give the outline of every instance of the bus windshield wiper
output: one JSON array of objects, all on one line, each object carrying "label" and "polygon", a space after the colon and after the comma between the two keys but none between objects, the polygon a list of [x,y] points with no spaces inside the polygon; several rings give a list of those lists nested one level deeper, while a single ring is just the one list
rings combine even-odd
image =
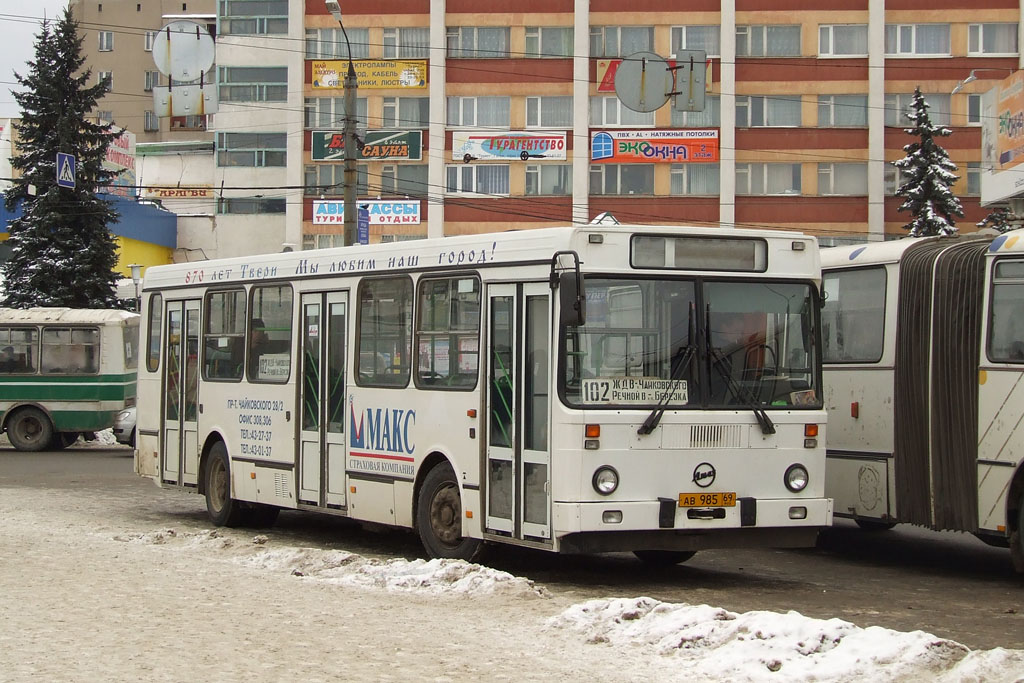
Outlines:
[{"label": "bus windshield wiper", "polygon": [[731,396],[753,412],[764,435],[777,433],[774,424],[757,398],[745,387],[738,385],[730,373],[723,365],[727,357],[721,350],[712,347],[710,337],[710,306],[707,311],[708,324],[706,328],[709,332],[705,337],[707,352],[710,363],[723,378]]},{"label": "bus windshield wiper", "polygon": [[689,366],[690,361],[695,351],[695,346],[680,347],[675,356],[681,358],[673,369],[670,378],[670,382],[659,399],[656,406],[636,432],[641,435],[650,434],[658,425],[668,403],[673,395],[683,375],[685,368]]}]

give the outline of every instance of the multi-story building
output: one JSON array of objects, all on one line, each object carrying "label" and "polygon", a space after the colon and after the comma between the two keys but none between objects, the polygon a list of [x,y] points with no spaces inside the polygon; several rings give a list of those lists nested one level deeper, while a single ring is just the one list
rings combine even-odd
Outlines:
[{"label": "multi-story building", "polygon": [[[342,81],[350,56],[359,75],[357,110],[359,132],[358,197],[371,210],[370,242],[588,222],[605,211],[622,221],[798,229],[833,241],[904,236],[892,161],[903,156],[905,113],[916,86],[925,93],[933,121],[949,126],[954,134],[941,140],[962,175],[953,189],[966,210],[958,225],[966,233],[989,212],[979,204],[981,165],[981,94],[1020,66],[1021,3],[1004,0],[865,0],[807,5],[786,0],[698,0],[692,3],[528,0],[481,3],[464,0],[342,1],[343,29],[320,0],[222,0],[217,7],[217,74],[221,103],[212,125],[215,151],[210,169],[184,162],[163,174],[197,178],[208,172],[217,207],[211,226],[180,234],[210,256],[342,244],[343,150],[338,147],[344,123]],[[703,111],[682,111],[670,101],[653,112],[633,112],[617,98],[613,82],[621,58],[645,50],[669,59],[688,50],[706,51],[707,97]]]}]

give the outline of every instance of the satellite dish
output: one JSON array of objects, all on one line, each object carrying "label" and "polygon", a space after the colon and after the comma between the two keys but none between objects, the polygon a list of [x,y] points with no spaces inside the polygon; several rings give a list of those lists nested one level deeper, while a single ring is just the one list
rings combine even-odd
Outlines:
[{"label": "satellite dish", "polygon": [[621,102],[629,109],[640,112],[653,112],[667,103],[673,88],[673,75],[666,60],[653,52],[637,52],[623,59],[617,69],[614,81],[616,94]]},{"label": "satellite dish", "polygon": [[158,32],[155,37],[152,52],[155,64],[161,73],[176,81],[193,81],[198,79],[213,65],[215,58],[215,44],[213,39],[203,26],[193,21],[180,20],[169,23]]}]

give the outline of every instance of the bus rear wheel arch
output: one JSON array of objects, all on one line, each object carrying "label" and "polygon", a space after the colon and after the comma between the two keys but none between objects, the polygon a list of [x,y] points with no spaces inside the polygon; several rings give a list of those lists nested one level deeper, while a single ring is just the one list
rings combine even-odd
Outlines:
[{"label": "bus rear wheel arch", "polygon": [[215,526],[235,527],[241,524],[244,516],[241,502],[232,498],[231,493],[230,464],[227,449],[222,441],[218,441],[212,445],[204,462],[203,471],[203,491],[205,495],[208,517]]},{"label": "bus rear wheel arch", "polygon": [[40,451],[46,449],[54,438],[54,428],[50,417],[41,409],[29,405],[18,409],[9,417],[6,423],[6,430],[12,446],[20,451]]},{"label": "bus rear wheel arch", "polygon": [[459,485],[455,472],[447,461],[442,460],[432,465],[422,480],[417,498],[415,519],[417,531],[428,555],[432,558],[462,559],[470,562],[478,555],[482,547],[482,540],[462,537],[462,519],[463,509]]}]

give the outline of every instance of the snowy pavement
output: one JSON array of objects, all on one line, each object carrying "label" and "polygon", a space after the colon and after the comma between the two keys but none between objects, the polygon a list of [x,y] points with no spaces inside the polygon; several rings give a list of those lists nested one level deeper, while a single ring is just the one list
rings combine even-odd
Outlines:
[{"label": "snowy pavement", "polygon": [[112,491],[2,487],[0,497],[0,681],[335,681],[339,680],[526,681],[554,680],[643,681],[875,681],[879,680],[1024,681],[1024,651],[999,649],[980,651],[920,631],[905,633],[877,627],[861,628],[845,621],[759,611],[740,614],[705,605],[670,604],[643,597],[616,597],[579,603],[553,595],[527,578],[460,561],[376,559],[341,550],[299,547],[274,541],[274,532],[197,528],[186,515],[176,527],[145,528],[116,513]]}]

